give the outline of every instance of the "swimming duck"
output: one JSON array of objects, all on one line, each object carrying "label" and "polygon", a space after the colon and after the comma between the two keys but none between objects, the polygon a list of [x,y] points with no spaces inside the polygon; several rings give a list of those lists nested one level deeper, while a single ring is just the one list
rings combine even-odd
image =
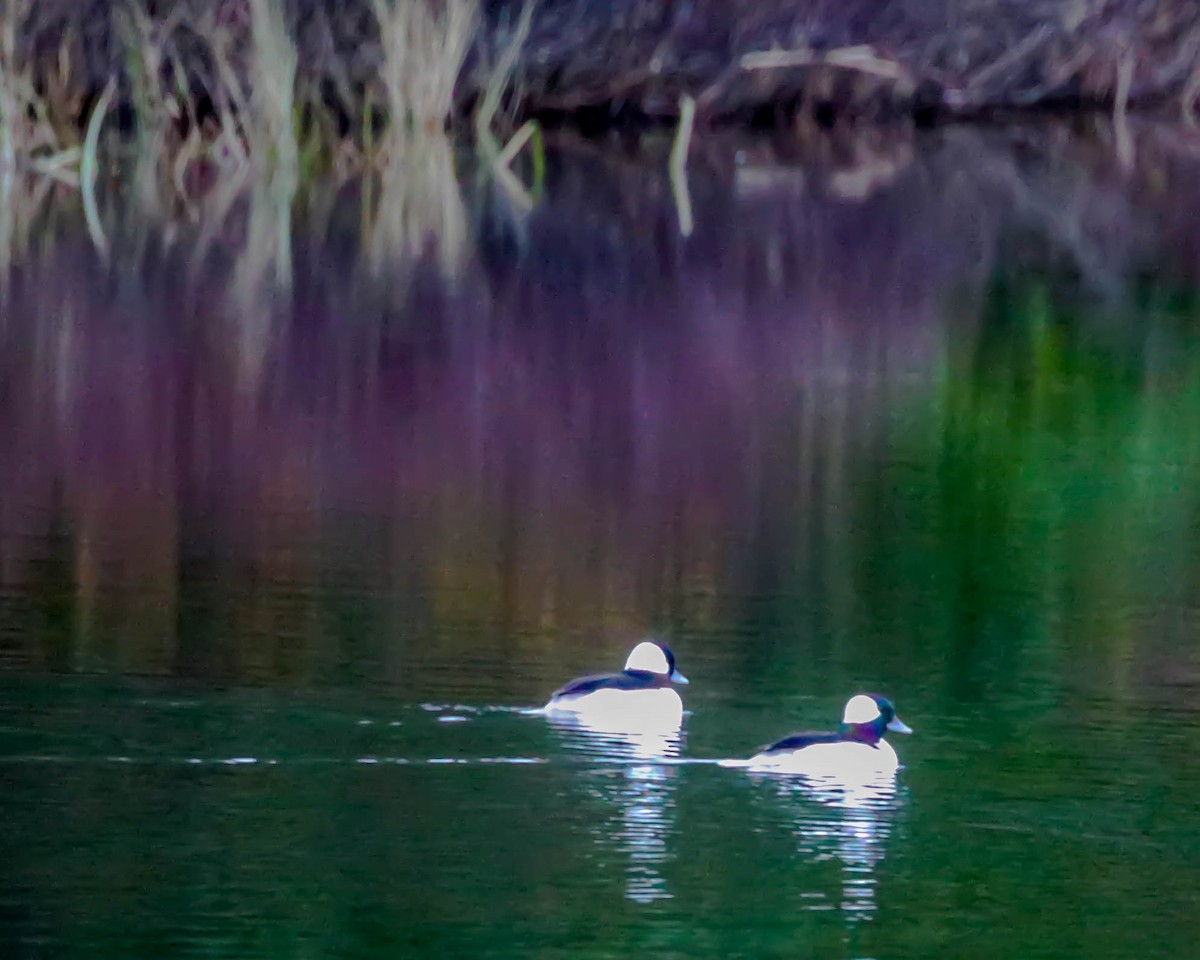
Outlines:
[{"label": "swimming duck", "polygon": [[761,748],[755,755],[747,759],[722,760],[719,765],[765,772],[798,774],[817,777],[854,778],[894,774],[900,765],[895,750],[884,738],[886,731],[909,734],[914,731],[896,715],[895,707],[887,698],[873,694],[857,694],[847,702],[839,730],[835,732],[806,732],[791,735]]},{"label": "swimming duck", "polygon": [[602,727],[636,728],[642,724],[659,728],[682,723],[683,702],[672,684],[688,684],[688,679],[676,668],[674,655],[667,645],[643,640],[632,649],[621,672],[586,676],[573,680],[554,692],[541,712],[551,716],[568,716]]}]

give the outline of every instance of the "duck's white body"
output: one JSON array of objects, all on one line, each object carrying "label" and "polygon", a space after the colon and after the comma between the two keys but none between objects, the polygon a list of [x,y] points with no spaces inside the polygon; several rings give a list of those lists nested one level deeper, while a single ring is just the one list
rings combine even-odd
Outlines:
[{"label": "duck's white body", "polygon": [[672,731],[680,727],[683,715],[682,699],[670,684],[689,682],[675,667],[673,653],[665,646],[648,640],[636,645],[628,657],[623,672],[578,678],[556,691],[542,710],[548,717],[569,718],[591,727],[615,732]]},{"label": "duck's white body", "polygon": [[575,718],[585,724],[607,730],[677,729],[681,725],[683,716],[683,703],[678,693],[669,686],[643,690],[600,689],[577,696],[554,697],[544,708],[545,715]]},{"label": "duck's white body", "polygon": [[747,769],[756,772],[802,775],[820,778],[832,778],[856,782],[894,774],[899,768],[898,756],[890,744],[883,740],[874,745],[847,741],[832,743],[812,744],[797,750],[761,753],[746,759],[726,760],[720,761],[721,766]]},{"label": "duck's white body", "polygon": [[814,778],[860,783],[894,776],[900,765],[895,749],[883,738],[888,731],[909,734],[913,731],[896,715],[894,706],[884,697],[872,694],[859,694],[852,697],[845,706],[841,726],[837,732],[794,734],[763,748],[747,759],[719,760],[719,765],[758,772],[800,775]]}]

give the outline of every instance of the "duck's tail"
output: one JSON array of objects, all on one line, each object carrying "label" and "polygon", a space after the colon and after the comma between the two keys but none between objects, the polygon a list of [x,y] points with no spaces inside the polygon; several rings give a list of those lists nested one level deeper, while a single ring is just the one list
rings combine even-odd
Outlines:
[{"label": "duck's tail", "polygon": [[753,758],[730,758],[717,761],[717,765],[726,768],[744,768],[753,766]]}]

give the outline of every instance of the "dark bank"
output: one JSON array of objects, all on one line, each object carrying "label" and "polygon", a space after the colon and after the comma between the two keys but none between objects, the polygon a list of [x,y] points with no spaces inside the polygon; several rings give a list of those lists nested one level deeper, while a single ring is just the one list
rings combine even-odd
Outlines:
[{"label": "dark bank", "polygon": [[[683,94],[694,98],[703,122],[785,124],[804,117],[824,121],[905,117],[950,118],[1054,107],[1087,111],[1148,107],[1192,115],[1200,88],[1200,12],[1187,0],[1112,0],[1064,5],[1033,0],[848,0],[838,3],[784,0],[440,0],[405,5],[371,0],[287,0],[274,6],[298,53],[298,102],[331,115],[339,133],[360,135],[364,111],[384,105],[387,71],[403,71],[404,44],[424,36],[429,67],[458,77],[442,120],[469,114],[497,85],[511,114],[600,126],[676,119]],[[149,104],[138,88],[161,83],[189,103],[178,109],[199,119],[219,115],[224,99],[237,106],[231,86],[254,87],[264,53],[255,36],[264,23],[260,0],[130,0],[122,4],[100,0],[8,0],[5,13],[5,72],[28,79],[55,125],[79,124],[111,79],[128,122]],[[388,20],[405,20],[407,41],[394,35]]]}]

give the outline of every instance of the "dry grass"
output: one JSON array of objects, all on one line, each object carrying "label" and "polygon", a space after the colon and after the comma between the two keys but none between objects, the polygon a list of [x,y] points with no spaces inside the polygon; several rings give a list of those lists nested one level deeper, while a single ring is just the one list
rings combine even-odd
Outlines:
[{"label": "dry grass", "polygon": [[[535,121],[528,121],[517,130],[502,148],[493,133],[492,125],[499,112],[505,94],[511,87],[519,58],[531,32],[533,16],[538,6],[538,0],[525,0],[509,41],[495,64],[485,71],[481,86],[482,95],[475,112],[474,123],[477,145],[490,166],[492,175],[516,209],[527,211],[535,205],[533,193],[540,190],[540,172],[544,162],[541,145],[540,128]],[[513,162],[526,144],[530,144],[534,152],[534,187],[531,193],[512,170]]]},{"label": "dry grass", "polygon": [[48,163],[55,168],[66,166],[61,157],[53,160],[62,150],[56,130],[49,120],[46,105],[37,94],[34,83],[32,65],[22,51],[24,33],[33,9],[33,0],[4,0],[0,17],[0,178],[13,176],[20,167],[32,165],[36,162]]},{"label": "dry grass", "polygon": [[[370,135],[341,135],[320,97],[319,75],[301,71],[299,48],[285,14],[286,0],[241,0],[244,5],[193,0],[176,0],[163,15],[152,13],[148,0],[118,0],[111,23],[123,61],[116,69],[122,76],[120,102],[132,109],[142,148],[162,158],[178,187],[186,179],[181,173],[200,161],[226,168],[250,163],[289,175],[318,154],[324,165],[346,167],[349,154],[370,152]],[[388,147],[399,150],[412,131],[444,130],[454,113],[456,86],[481,22],[481,0],[363,0],[378,22],[377,81],[366,86],[381,94],[388,121]],[[36,157],[67,178],[65,158],[47,160],[76,144],[88,120],[71,62],[74,41],[63,35],[58,66],[30,62],[41,22],[35,0],[0,0],[0,169],[11,169]],[[529,0],[516,37],[492,73],[482,105],[487,123],[493,117],[512,76],[515,59],[537,0]],[[76,137],[64,140],[59,130],[75,130]],[[300,104],[297,91],[308,91]]]},{"label": "dry grass", "polygon": [[477,134],[481,135],[490,132],[492,123],[500,108],[503,97],[511,84],[521,52],[531,32],[533,16],[538,5],[538,0],[525,0],[511,39],[495,65],[488,73],[479,107],[476,112],[475,123]]},{"label": "dry grass", "polygon": [[294,178],[298,162],[295,129],[295,98],[298,52],[289,32],[282,10],[282,0],[250,0],[252,47],[251,67],[252,101],[248,128],[254,154],[271,160],[277,173]]},{"label": "dry grass", "polygon": [[382,54],[381,78],[393,135],[400,135],[407,129],[443,129],[453,109],[455,86],[480,21],[480,0],[371,0],[378,24]]},{"label": "dry grass", "polygon": [[[0,0],[0,273],[6,273],[46,189],[30,185],[60,181],[80,188],[86,222],[96,247],[105,254],[109,243],[96,200],[114,146],[133,158],[135,206],[141,219],[173,221],[182,214],[183,228],[198,230],[197,255],[202,258],[235,209],[248,209],[251,239],[228,295],[242,314],[273,291],[291,285],[291,208],[303,171],[327,169],[367,175],[377,189],[368,212],[370,261],[381,269],[426,256],[456,274],[470,249],[470,230],[447,129],[456,108],[456,86],[482,22],[481,0],[364,0],[378,22],[377,78],[371,85],[388,121],[380,151],[365,133],[338,134],[326,107],[313,100],[319,87],[304,71],[286,0],[243,0],[243,18],[227,16],[229,5],[202,0],[178,0],[161,13],[147,0],[118,0],[113,21],[121,65],[90,112],[80,104],[50,124],[49,113],[66,109],[67,96],[48,101],[44,66],[30,63],[38,0]],[[477,113],[480,128],[487,129],[499,112],[538,0],[527,0],[515,30],[487,74]],[[529,205],[533,202],[509,168],[520,145],[531,141],[540,152],[540,133],[530,126],[509,142],[509,152],[497,150],[497,177]],[[117,144],[106,118],[118,103],[130,111],[137,142]],[[248,356],[262,355],[261,344],[246,344]],[[75,140],[63,141],[59,128],[75,131]],[[9,188],[21,179],[20,198]]]},{"label": "dry grass", "polygon": [[78,149],[60,147],[54,129],[46,120],[46,112],[36,93],[30,64],[20,54],[22,32],[32,11],[32,0],[0,0],[0,97],[0,295],[4,290],[11,265],[28,245],[33,225],[55,181],[78,184],[77,166],[81,155]]},{"label": "dry grass", "polygon": [[389,126],[382,145],[378,200],[371,214],[368,248],[373,270],[392,269],[395,264],[431,256],[448,276],[457,275],[468,249],[469,229],[451,143],[445,132],[454,107],[455,86],[480,23],[480,0],[370,0],[378,25],[382,52],[380,74]]},{"label": "dry grass", "polygon": [[22,129],[25,110],[16,55],[16,43],[17,25],[23,21],[27,5],[14,2],[11,8],[5,10],[6,15],[0,25],[0,178],[9,183],[15,172],[17,147]]},{"label": "dry grass", "polygon": [[695,113],[695,102],[690,96],[684,95],[680,107],[680,119],[671,151],[668,168],[672,191],[675,201],[680,233],[683,237],[690,237],[694,228],[694,220],[687,178],[687,159],[693,132]]},{"label": "dry grass", "polygon": [[209,38],[218,79],[212,92],[219,119],[219,133],[215,140],[225,158],[238,165],[252,161],[261,171],[294,180],[298,166],[298,150],[295,129],[295,96],[298,61],[298,53],[284,17],[282,0],[248,0],[250,27],[248,45],[228,27],[219,23],[205,23],[197,35]]}]

